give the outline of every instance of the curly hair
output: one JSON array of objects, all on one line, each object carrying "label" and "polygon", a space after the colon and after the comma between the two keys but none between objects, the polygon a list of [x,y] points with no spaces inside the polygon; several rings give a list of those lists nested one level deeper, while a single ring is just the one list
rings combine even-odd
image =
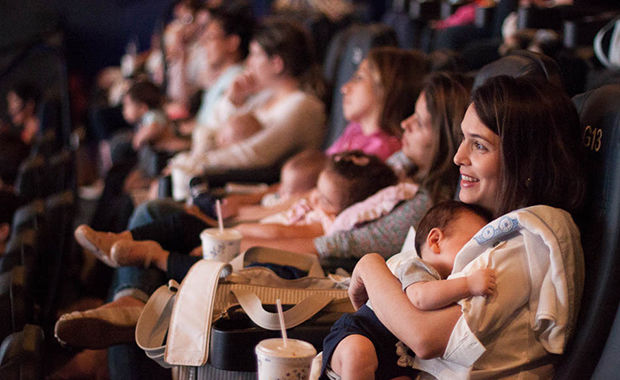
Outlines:
[{"label": "curly hair", "polygon": [[344,194],[339,208],[342,210],[350,206],[367,198],[383,188],[396,184],[399,181],[392,169],[376,156],[367,154],[360,150],[353,150],[332,155],[324,171],[324,172],[331,173],[342,179],[342,183],[341,188]]}]

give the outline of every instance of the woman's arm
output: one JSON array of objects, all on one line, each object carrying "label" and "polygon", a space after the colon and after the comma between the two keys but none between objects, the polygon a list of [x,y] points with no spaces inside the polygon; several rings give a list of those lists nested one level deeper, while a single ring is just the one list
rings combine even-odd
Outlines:
[{"label": "woman's arm", "polygon": [[418,357],[425,359],[441,356],[446,348],[453,329],[461,314],[461,307],[456,305],[433,311],[421,311],[413,306],[401,288],[401,284],[388,268],[382,256],[378,254],[368,254],[361,258],[354,270],[349,289],[349,295],[354,306],[359,309],[369,298],[378,318],[391,332],[413,350]]},{"label": "woman's arm", "polygon": [[343,231],[320,237],[314,240],[315,247],[321,257],[361,257],[368,252],[379,252],[383,257],[388,257],[400,251],[410,226],[415,226],[430,206],[431,202],[425,191],[418,191],[414,198],[402,203],[393,209],[391,213],[381,218],[349,231]]},{"label": "woman's arm", "polygon": [[316,223],[304,225],[286,225],[271,223],[244,223],[233,227],[237,230],[245,237],[252,237],[266,239],[281,239],[304,238],[312,239],[323,234],[323,229],[321,223]]},{"label": "woman's arm", "polygon": [[311,136],[315,136],[317,144],[322,134],[324,119],[324,109],[322,103],[307,95],[305,95],[296,101],[289,101],[286,109],[272,106],[276,114],[261,131],[239,143],[228,147],[208,152],[203,156],[201,162],[203,171],[207,171],[211,168],[246,168],[259,167],[271,165],[286,155],[297,149],[310,147],[309,142]]},{"label": "woman's arm", "polygon": [[495,286],[495,278],[493,270],[489,269],[480,269],[471,274],[470,276],[444,280],[417,282],[412,284],[406,288],[406,292],[407,296],[414,306],[421,310],[435,310],[452,304],[462,299],[477,295],[491,295]]}]

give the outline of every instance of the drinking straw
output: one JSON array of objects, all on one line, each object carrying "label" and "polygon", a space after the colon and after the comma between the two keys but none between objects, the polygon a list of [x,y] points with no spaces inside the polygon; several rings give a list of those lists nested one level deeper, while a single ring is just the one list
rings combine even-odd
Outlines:
[{"label": "drinking straw", "polygon": [[285,348],[287,345],[287,335],[284,320],[282,307],[281,300],[278,298],[276,301],[276,303],[278,314],[281,331],[282,334],[283,344]]},{"label": "drinking straw", "polygon": [[216,210],[218,222],[219,230],[220,233],[223,233],[223,221],[222,217],[221,204],[219,199],[217,199],[216,202]]}]

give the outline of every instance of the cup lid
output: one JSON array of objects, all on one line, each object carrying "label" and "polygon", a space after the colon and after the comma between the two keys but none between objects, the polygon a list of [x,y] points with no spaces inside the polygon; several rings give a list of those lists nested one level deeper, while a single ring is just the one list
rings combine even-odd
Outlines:
[{"label": "cup lid", "polygon": [[308,357],[316,355],[316,351],[313,345],[304,341],[296,339],[287,339],[287,344],[285,348],[283,339],[279,338],[263,339],[256,347],[256,352],[266,355],[280,357]]}]

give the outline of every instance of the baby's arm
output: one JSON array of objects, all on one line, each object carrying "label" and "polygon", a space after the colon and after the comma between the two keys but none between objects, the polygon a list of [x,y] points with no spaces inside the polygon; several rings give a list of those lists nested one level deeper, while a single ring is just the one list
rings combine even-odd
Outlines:
[{"label": "baby's arm", "polygon": [[464,298],[479,295],[488,295],[492,294],[495,288],[495,272],[491,269],[478,269],[468,276],[453,279],[421,282],[414,283],[406,288],[406,294],[414,306],[421,310],[435,310],[452,304]]},{"label": "baby's arm", "polygon": [[158,123],[152,123],[150,124],[141,126],[135,134],[132,140],[133,147],[137,150],[145,144],[149,142],[153,142],[158,139],[164,130],[165,126]]},{"label": "baby's arm", "polygon": [[317,223],[302,225],[291,225],[289,226],[280,224],[260,223],[243,223],[233,227],[237,230],[245,237],[249,237],[265,239],[279,239],[302,238],[313,238],[323,235],[323,229],[321,224]]}]

